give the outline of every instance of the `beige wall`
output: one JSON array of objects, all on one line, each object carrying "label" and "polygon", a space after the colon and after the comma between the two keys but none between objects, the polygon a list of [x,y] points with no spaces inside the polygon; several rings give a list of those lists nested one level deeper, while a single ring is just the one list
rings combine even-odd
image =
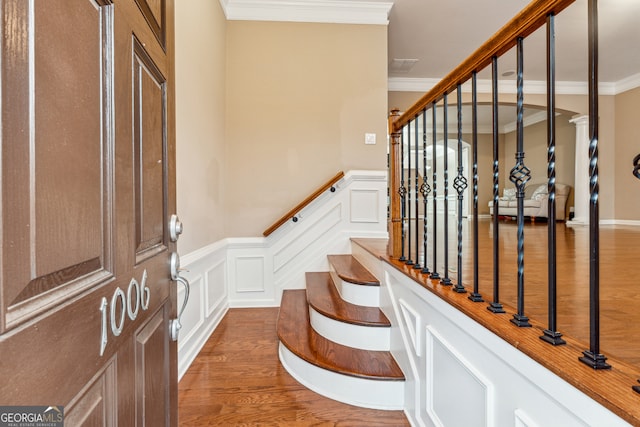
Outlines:
[{"label": "beige wall", "polygon": [[640,155],[640,141],[638,129],[638,111],[640,107],[640,87],[615,96],[615,135],[616,139],[615,152],[615,185],[618,192],[615,202],[616,219],[627,220],[640,220],[640,181],[632,173],[633,169],[632,162],[635,156]]},{"label": "beige wall", "polygon": [[[356,169],[386,170],[387,62],[387,27],[375,25],[348,25],[229,21],[227,25],[227,159],[225,205],[228,216],[226,236],[260,236],[265,229],[338,171]],[[377,134],[377,145],[364,145],[365,132]]]},{"label": "beige wall", "polygon": [[226,20],[218,2],[209,0],[191,0],[187,2],[176,1],[175,21],[176,35],[176,115],[177,209],[185,230],[179,242],[180,253],[185,254],[225,237],[224,222],[226,215],[223,199],[227,187],[224,182],[225,170],[225,58]]}]

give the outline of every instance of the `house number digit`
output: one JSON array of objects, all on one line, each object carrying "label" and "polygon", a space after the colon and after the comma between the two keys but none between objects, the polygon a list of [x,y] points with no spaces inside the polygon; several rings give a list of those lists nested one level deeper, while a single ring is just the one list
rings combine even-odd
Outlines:
[{"label": "house number digit", "polygon": [[[104,354],[108,340],[108,326],[109,322],[112,334],[116,337],[120,335],[124,329],[124,325],[127,315],[132,322],[137,318],[140,308],[144,311],[148,310],[150,297],[150,289],[146,286],[147,278],[147,271],[144,270],[140,284],[135,278],[131,279],[126,293],[119,287],[115,290],[111,299],[110,308],[107,298],[103,297],[100,303],[99,310],[101,314],[101,324],[100,357]],[[120,311],[118,314],[118,307]]]}]

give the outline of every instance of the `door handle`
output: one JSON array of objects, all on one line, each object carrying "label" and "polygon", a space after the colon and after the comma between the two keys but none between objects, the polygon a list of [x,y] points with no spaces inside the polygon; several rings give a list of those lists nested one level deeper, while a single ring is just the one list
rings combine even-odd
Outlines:
[{"label": "door handle", "polygon": [[190,291],[190,285],[188,280],[180,275],[180,263],[178,254],[174,252],[171,254],[170,263],[171,279],[183,285],[185,289],[185,292],[182,305],[178,313],[177,318],[170,320],[170,336],[173,341],[177,341],[179,336],[179,332],[182,326],[180,320],[188,302]]},{"label": "door handle", "polygon": [[169,226],[169,230],[170,238],[172,242],[176,242],[183,231],[183,225],[176,214],[172,214],[170,218]]}]

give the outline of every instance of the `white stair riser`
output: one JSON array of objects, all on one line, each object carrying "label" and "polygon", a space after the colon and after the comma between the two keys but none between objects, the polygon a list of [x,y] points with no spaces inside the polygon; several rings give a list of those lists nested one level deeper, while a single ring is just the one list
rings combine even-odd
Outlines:
[{"label": "white stair riser", "polygon": [[309,306],[310,322],[314,330],[324,337],[336,343],[358,349],[378,351],[390,351],[390,327],[384,327],[359,325],[343,322],[327,317],[310,307]]},{"label": "white stair riser", "polygon": [[293,354],[280,342],[279,349],[279,357],[282,364],[289,373],[299,382],[306,387],[326,397],[345,403],[365,408],[385,410],[404,410],[404,381],[397,381],[377,380],[354,377],[323,369],[309,363]]},{"label": "white stair riser", "polygon": [[371,307],[379,307],[380,301],[380,290],[379,286],[371,286],[355,284],[342,280],[333,269],[333,266],[330,272],[334,283],[342,299],[350,303],[357,305]]}]

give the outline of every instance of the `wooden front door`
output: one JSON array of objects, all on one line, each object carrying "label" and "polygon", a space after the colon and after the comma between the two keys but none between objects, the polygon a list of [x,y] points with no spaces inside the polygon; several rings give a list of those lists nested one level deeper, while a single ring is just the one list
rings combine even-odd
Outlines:
[{"label": "wooden front door", "polygon": [[175,145],[173,89],[173,0],[2,0],[0,25],[1,137],[0,238],[0,406],[29,405],[64,406],[65,426],[177,426],[177,347],[170,335],[170,320],[176,316],[176,283],[171,280],[169,263],[176,246],[170,235],[169,222],[175,210]]}]

